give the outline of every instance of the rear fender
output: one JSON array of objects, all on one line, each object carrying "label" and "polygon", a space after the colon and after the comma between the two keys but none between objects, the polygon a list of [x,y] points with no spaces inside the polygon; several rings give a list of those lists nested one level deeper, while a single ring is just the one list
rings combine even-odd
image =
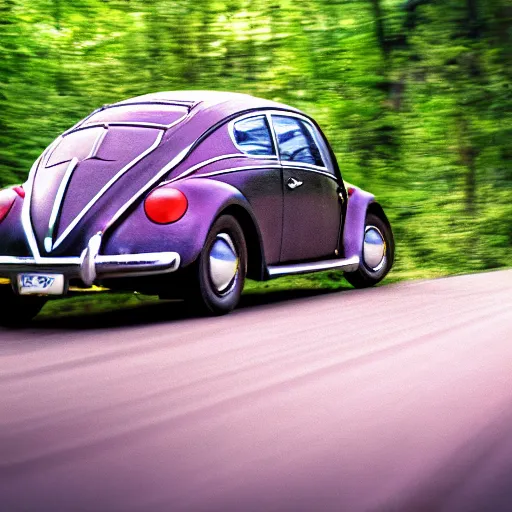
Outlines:
[{"label": "rear fender", "polygon": [[30,257],[32,254],[28,246],[27,239],[22,222],[22,211],[24,198],[17,196],[13,205],[4,220],[0,222],[0,256],[7,256]]},{"label": "rear fender", "polygon": [[143,201],[138,205],[136,209],[109,233],[106,234],[101,252],[105,254],[122,254],[169,251],[179,252],[181,259],[180,267],[186,267],[195,261],[203,248],[207,235],[215,219],[225,211],[235,211],[242,208],[251,219],[256,229],[257,234],[261,242],[261,237],[249,203],[240,191],[232,186],[216,180],[200,178],[190,178],[162,186],[177,189],[184,193],[188,201],[188,207],[184,216],[179,220],[173,223],[164,225],[153,223],[145,214]]}]

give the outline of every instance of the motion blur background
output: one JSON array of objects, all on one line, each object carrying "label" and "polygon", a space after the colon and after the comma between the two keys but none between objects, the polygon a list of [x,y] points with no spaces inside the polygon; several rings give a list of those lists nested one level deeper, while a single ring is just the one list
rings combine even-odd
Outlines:
[{"label": "motion blur background", "polygon": [[318,120],[333,146],[345,179],[377,194],[393,224],[398,249],[395,275],[402,277],[431,276],[509,266],[512,242],[512,9],[510,0],[271,0],[157,0],[0,0],[0,186],[21,183],[40,152],[60,133],[100,105],[149,92],[178,89],[213,89],[245,92],[297,106]]}]

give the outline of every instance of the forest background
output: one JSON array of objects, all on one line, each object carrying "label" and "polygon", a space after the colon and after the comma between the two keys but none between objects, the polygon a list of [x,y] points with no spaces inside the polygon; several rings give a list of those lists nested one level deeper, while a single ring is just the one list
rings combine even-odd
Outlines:
[{"label": "forest background", "polygon": [[214,89],[244,92],[297,106],[318,120],[333,146],[345,179],[375,193],[391,219],[397,243],[395,274],[402,277],[433,276],[510,266],[512,237],[512,4],[509,0],[314,0],[303,2],[288,0],[79,0],[0,0],[0,186],[23,182],[32,163],[59,133],[99,106],[149,92],[179,89]]}]

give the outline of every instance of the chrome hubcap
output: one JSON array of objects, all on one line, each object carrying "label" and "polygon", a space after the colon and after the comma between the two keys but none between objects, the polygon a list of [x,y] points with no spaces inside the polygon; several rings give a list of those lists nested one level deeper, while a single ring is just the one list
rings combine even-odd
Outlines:
[{"label": "chrome hubcap", "polygon": [[384,266],[386,259],[386,243],[382,234],[379,229],[374,226],[366,226],[365,233],[363,251],[364,264],[370,269],[376,272],[380,270]]},{"label": "chrome hubcap", "polygon": [[209,253],[210,274],[211,280],[218,293],[223,293],[227,292],[229,288],[233,286],[238,271],[239,263],[239,258],[232,240],[228,234],[224,233],[218,233]]}]

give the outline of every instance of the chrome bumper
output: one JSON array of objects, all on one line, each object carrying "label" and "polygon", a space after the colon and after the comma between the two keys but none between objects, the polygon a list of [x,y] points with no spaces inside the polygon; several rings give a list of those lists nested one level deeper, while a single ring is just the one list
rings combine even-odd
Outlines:
[{"label": "chrome bumper", "polygon": [[121,255],[103,255],[95,254],[90,245],[83,252],[80,257],[62,257],[44,258],[0,256],[0,276],[11,277],[16,274],[25,272],[34,273],[57,273],[62,274],[68,279],[79,278],[87,285],[92,285],[96,279],[127,277],[135,277],[176,271],[180,264],[180,255],[175,252],[146,253]]}]

